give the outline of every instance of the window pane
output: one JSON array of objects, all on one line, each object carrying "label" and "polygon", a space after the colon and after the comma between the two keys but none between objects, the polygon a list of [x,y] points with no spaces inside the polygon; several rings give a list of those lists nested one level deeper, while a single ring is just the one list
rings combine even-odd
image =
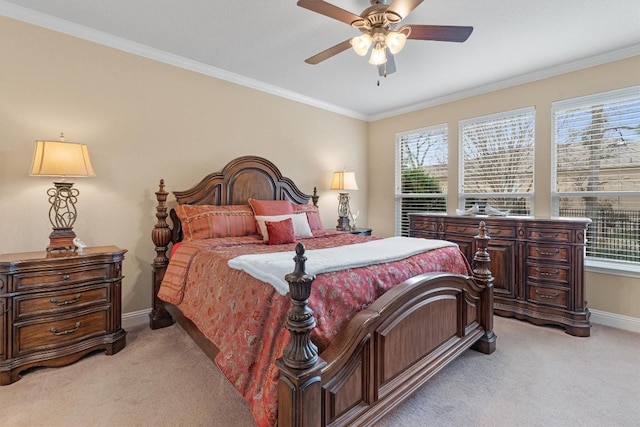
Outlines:
[{"label": "window pane", "polygon": [[[460,192],[462,206],[469,206],[467,199],[477,199],[480,194],[491,195],[502,209],[508,209],[529,214],[529,202],[533,189],[535,125],[535,110],[530,108],[461,121],[459,134],[461,147]],[[518,193],[524,197],[501,196],[508,193]]]},{"label": "window pane", "polygon": [[587,256],[622,261],[640,262],[640,200],[636,197],[617,197],[613,196],[591,197],[574,197],[559,197],[559,215],[565,217],[586,217],[591,218],[593,222],[587,230]]},{"label": "window pane", "polygon": [[401,134],[396,137],[396,235],[408,235],[408,221],[407,212],[446,212],[446,206],[448,155],[447,125],[439,125]]},{"label": "window pane", "polygon": [[553,202],[555,212],[561,216],[578,216],[591,218],[593,222],[588,231],[587,255],[596,258],[640,263],[640,87],[629,88],[553,103],[554,135],[554,149]]}]

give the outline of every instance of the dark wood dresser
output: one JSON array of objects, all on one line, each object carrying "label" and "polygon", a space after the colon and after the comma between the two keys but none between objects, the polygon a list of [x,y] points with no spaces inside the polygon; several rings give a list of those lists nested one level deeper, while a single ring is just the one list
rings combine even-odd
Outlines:
[{"label": "dark wood dresser", "polygon": [[126,251],[114,246],[84,248],[83,253],[53,253],[41,252],[6,254],[0,255],[0,385],[6,385],[19,380],[21,371],[34,366],[60,366],[72,363],[91,351],[102,349],[108,354],[113,354],[125,347],[126,333],[121,326],[121,297],[122,263]]},{"label": "dark wood dresser", "polygon": [[560,218],[542,219],[530,217],[453,216],[442,214],[410,214],[410,236],[448,240],[458,244],[469,261],[476,250],[473,236],[477,235],[479,221],[485,221],[490,238],[489,251],[491,258],[491,271],[494,277],[494,314],[526,320],[539,325],[554,325],[562,327],[571,335],[585,337],[590,335],[589,311],[586,306],[584,291],[584,252],[586,230],[591,221],[587,218]]}]

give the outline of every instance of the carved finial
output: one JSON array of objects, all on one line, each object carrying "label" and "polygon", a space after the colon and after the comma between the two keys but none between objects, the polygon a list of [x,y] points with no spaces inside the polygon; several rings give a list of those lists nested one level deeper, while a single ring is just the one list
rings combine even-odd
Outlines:
[{"label": "carved finial", "polygon": [[312,198],[312,201],[313,205],[317,207],[318,205],[319,195],[318,197],[317,191],[317,187],[314,186]]}]

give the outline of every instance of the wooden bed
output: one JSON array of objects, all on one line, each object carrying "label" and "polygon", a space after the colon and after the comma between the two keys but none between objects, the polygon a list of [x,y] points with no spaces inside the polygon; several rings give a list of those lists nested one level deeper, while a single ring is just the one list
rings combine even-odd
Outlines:
[{"label": "wooden bed", "polygon": [[[394,287],[354,317],[329,346],[320,355],[309,337],[317,321],[306,302],[313,289],[314,277],[306,274],[304,248],[299,243],[291,269],[292,273],[286,276],[290,291],[291,306],[284,327],[288,329],[292,338],[283,355],[276,363],[280,371],[278,406],[278,426],[322,426],[369,425],[379,419],[469,347],[490,355],[495,349],[496,337],[493,331],[493,279],[489,270],[488,237],[481,223],[475,243],[477,250],[472,261],[473,276],[444,273],[428,273],[410,279]],[[303,193],[290,179],[283,177],[277,167],[268,160],[254,156],[244,156],[229,162],[220,172],[212,173],[191,189],[173,192],[179,204],[239,205],[246,204],[248,199],[288,200],[296,204],[316,203],[318,198]],[[214,358],[218,350],[178,308],[159,299],[157,295],[169,262],[167,254],[171,244],[182,240],[181,223],[172,209],[170,213],[166,203],[168,195],[161,179],[157,196],[156,223],[151,234],[157,255],[153,262],[153,306],[150,316],[150,328],[155,329],[171,325],[175,318],[210,358]],[[170,215],[173,227],[166,221]]]}]

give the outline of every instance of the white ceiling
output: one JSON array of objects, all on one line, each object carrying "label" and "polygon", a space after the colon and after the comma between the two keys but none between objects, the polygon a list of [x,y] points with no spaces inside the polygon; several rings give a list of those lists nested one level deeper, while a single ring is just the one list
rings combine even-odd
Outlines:
[{"label": "white ceiling", "polygon": [[[379,78],[375,67],[349,49],[317,65],[307,65],[304,59],[360,33],[348,25],[299,7],[292,0],[0,0],[0,14],[200,72],[294,99],[354,117],[371,120],[438,103],[601,63],[640,54],[640,0],[426,0],[402,22],[408,24],[469,25],[475,28],[466,43],[409,40],[403,51],[396,55],[397,72],[386,78]],[[369,0],[329,0],[335,5],[359,15],[369,4]]]}]

